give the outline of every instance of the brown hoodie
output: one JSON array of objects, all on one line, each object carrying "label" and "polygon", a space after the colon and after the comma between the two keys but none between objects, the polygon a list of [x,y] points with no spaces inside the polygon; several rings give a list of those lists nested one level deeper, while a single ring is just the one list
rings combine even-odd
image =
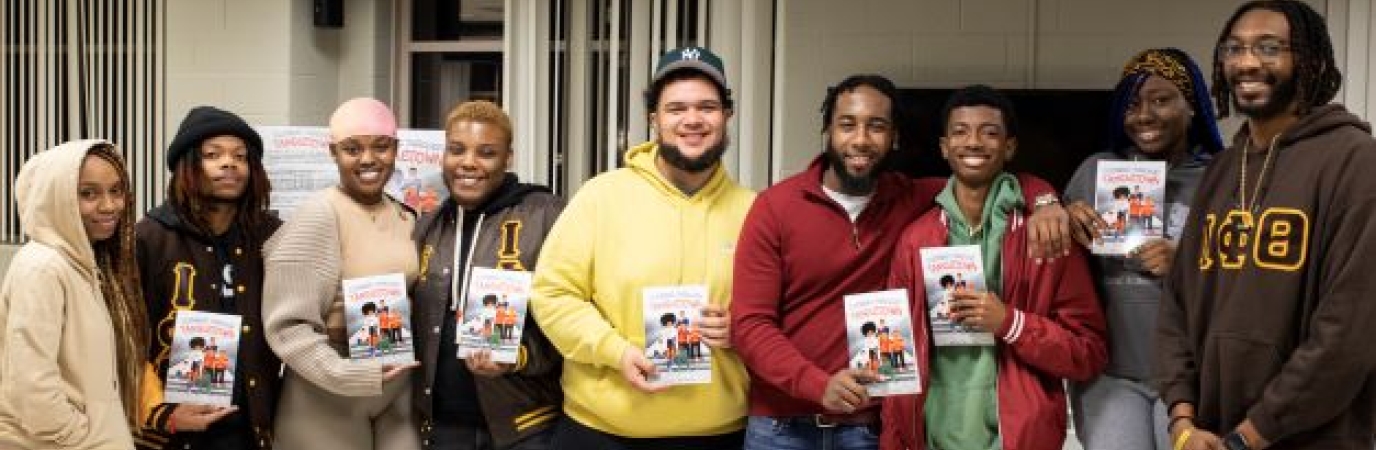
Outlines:
[{"label": "brown hoodie", "polygon": [[[1197,426],[1222,435],[1248,418],[1275,449],[1371,449],[1376,410],[1376,347],[1367,331],[1376,318],[1376,150],[1369,126],[1337,104],[1315,108],[1280,136],[1254,212],[1243,211],[1238,201],[1241,146],[1249,136],[1246,127],[1238,133],[1233,146],[1219,155],[1203,176],[1167,283],[1158,321],[1155,377],[1166,405],[1187,401],[1197,406]],[[1248,156],[1248,198],[1251,202],[1256,175],[1264,164],[1265,153],[1254,146]],[[1236,227],[1239,222],[1251,222],[1250,228]]]},{"label": "brown hoodie", "polygon": [[32,239],[15,256],[0,288],[0,402],[0,448],[45,449],[129,449],[133,447],[128,417],[121,399],[117,365],[116,334],[99,285],[97,262],[78,210],[78,179],[81,165],[90,148],[105,141],[89,140],[67,143],[33,156],[22,168],[16,183],[16,198],[26,234]]}]

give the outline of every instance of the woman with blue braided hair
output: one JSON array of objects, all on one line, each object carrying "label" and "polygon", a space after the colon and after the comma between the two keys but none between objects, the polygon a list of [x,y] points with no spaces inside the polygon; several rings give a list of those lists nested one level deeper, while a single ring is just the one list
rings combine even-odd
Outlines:
[{"label": "woman with blue braided hair", "polygon": [[1165,237],[1148,240],[1123,256],[1096,255],[1092,260],[1110,334],[1110,362],[1104,374],[1088,383],[1073,383],[1071,392],[1074,423],[1080,440],[1086,449],[1170,450],[1167,434],[1168,420],[1165,407],[1149,384],[1152,345],[1163,276],[1167,273],[1196,188],[1212,155],[1223,148],[1207,86],[1198,67],[1186,53],[1173,47],[1143,50],[1126,64],[1115,91],[1111,120],[1111,149],[1088,157],[1075,172],[1064,193],[1075,239],[1087,247],[1110,227],[1093,207],[1099,161],[1143,160],[1167,162],[1166,190],[1163,204]]}]

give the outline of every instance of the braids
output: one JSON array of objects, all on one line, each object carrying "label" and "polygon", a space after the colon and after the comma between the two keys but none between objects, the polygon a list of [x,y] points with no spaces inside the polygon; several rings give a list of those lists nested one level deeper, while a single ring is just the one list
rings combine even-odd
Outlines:
[{"label": "braids", "polygon": [[125,208],[115,235],[93,244],[99,274],[98,279],[104,301],[109,311],[115,338],[119,391],[127,417],[136,430],[138,426],[138,409],[140,405],[141,377],[143,373],[146,353],[149,343],[149,325],[135,257],[135,237],[134,233],[135,199],[123,159],[111,144],[98,144],[89,150],[88,155],[99,157],[114,166],[120,175],[125,195]]},{"label": "braids", "polygon": [[1227,117],[1231,111],[1232,95],[1224,70],[1223,61],[1216,49],[1227,40],[1235,24],[1243,14],[1255,9],[1262,9],[1276,12],[1285,16],[1290,28],[1289,44],[1294,56],[1294,81],[1299,102],[1297,114],[1305,115],[1314,107],[1321,106],[1330,102],[1341,87],[1342,77],[1337,65],[1331,40],[1323,17],[1305,3],[1292,0],[1255,0],[1240,7],[1227,22],[1216,43],[1211,91],[1220,117]]}]

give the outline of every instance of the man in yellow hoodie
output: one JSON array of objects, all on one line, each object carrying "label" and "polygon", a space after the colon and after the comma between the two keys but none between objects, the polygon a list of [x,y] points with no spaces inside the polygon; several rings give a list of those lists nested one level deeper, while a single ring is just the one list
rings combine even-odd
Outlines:
[{"label": "man in yellow hoodie", "polygon": [[[730,349],[727,310],[731,289],[733,252],[737,236],[755,194],[733,182],[719,162],[727,147],[726,124],[733,111],[721,60],[704,47],[674,49],[662,57],[644,97],[656,140],[638,145],[625,154],[625,167],[594,177],[574,196],[549,235],[535,273],[532,312],[552,342],[565,357],[562,383],[566,416],[553,437],[554,449],[705,449],[742,447],[748,376],[736,353]],[[701,384],[667,386],[654,380],[661,370],[644,354],[647,322],[657,326],[658,315],[647,321],[644,306],[646,288],[705,286],[707,306],[700,311],[701,340],[710,347],[710,382]]]}]

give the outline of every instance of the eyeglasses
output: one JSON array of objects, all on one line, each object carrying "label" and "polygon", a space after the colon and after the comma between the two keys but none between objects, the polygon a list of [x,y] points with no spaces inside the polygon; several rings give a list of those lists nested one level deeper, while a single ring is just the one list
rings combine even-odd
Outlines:
[{"label": "eyeglasses", "polygon": [[1219,45],[1217,51],[1219,56],[1225,60],[1229,60],[1239,58],[1246,52],[1250,52],[1259,59],[1269,61],[1273,61],[1279,58],[1283,52],[1290,51],[1291,47],[1287,44],[1277,41],[1263,41],[1248,45],[1237,43],[1225,43]]}]

